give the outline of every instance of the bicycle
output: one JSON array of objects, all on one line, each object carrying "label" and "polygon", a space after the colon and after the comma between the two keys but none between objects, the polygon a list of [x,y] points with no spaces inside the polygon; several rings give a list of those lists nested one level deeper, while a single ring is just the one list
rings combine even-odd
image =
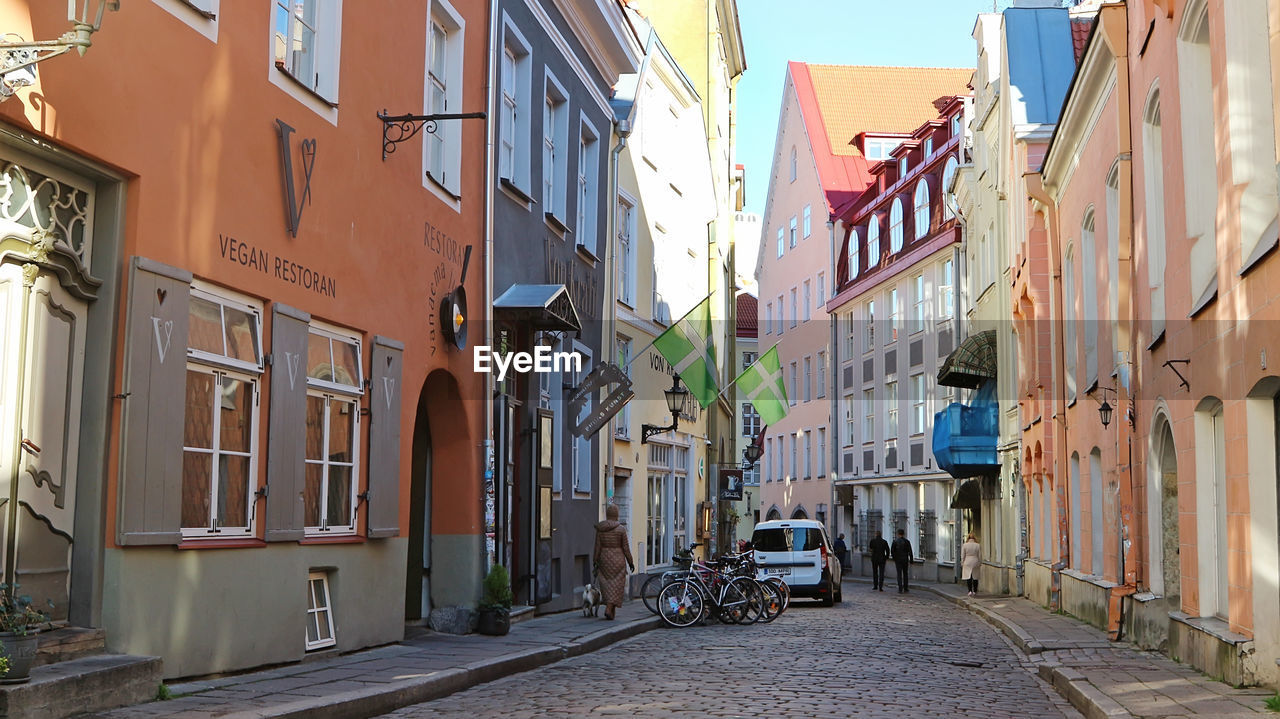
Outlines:
[{"label": "bicycle", "polygon": [[674,581],[662,589],[658,596],[659,616],[668,624],[675,627],[687,627],[709,615],[713,615],[722,622],[743,624],[756,621],[760,615],[752,611],[753,606],[758,607],[764,604],[760,590],[753,579],[721,572],[717,566],[707,563],[693,562],[688,577]]},{"label": "bicycle", "polygon": [[642,586],[640,593],[644,606],[655,615],[659,613],[657,598],[662,589],[674,581],[688,577],[689,567],[693,561],[692,550],[697,547],[699,543],[693,543],[687,548],[683,549],[676,555],[672,557],[673,564],[683,568],[667,570],[649,577]]}]

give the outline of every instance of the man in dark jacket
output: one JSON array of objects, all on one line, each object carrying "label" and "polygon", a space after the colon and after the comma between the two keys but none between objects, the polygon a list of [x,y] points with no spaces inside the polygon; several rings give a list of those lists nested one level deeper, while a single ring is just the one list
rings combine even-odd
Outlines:
[{"label": "man in dark jacket", "polygon": [[892,544],[891,551],[892,557],[895,563],[899,593],[909,592],[908,576],[909,564],[913,555],[911,543],[906,539],[904,530],[899,529],[896,537]]},{"label": "man in dark jacket", "polygon": [[882,532],[877,530],[873,539],[869,542],[868,547],[870,552],[873,572],[873,590],[883,591],[886,564],[890,553],[889,543],[882,536]]}]

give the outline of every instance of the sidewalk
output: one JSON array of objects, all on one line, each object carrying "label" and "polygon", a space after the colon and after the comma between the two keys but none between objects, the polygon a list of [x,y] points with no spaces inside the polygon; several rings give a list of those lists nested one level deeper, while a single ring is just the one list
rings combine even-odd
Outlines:
[{"label": "sidewalk", "polygon": [[442,634],[413,629],[402,643],[234,676],[168,685],[174,698],[85,716],[115,719],[150,719],[156,717],[189,717],[193,719],[327,718],[372,716],[447,695],[492,680],[600,649],[613,643],[660,626],[661,620],[649,613],[638,599],[619,608],[615,621],[585,617],[578,610],[518,621],[505,637]]},{"label": "sidewalk", "polygon": [[919,586],[968,608],[1007,636],[1037,668],[1038,673],[1087,718],[1168,717],[1212,716],[1216,719],[1254,719],[1271,714],[1262,702],[1275,692],[1261,688],[1236,689],[1155,652],[1142,651],[1124,642],[1110,642],[1102,631],[1066,615],[1054,614],[1022,597],[982,595],[968,597],[960,584],[928,584]]}]

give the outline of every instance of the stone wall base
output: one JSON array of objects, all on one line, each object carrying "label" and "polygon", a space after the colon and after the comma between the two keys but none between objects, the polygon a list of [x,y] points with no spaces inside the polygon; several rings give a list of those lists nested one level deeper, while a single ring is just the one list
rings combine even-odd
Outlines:
[{"label": "stone wall base", "polygon": [[1179,611],[1169,612],[1169,654],[1173,659],[1188,664],[1210,676],[1235,686],[1253,686],[1258,684],[1254,668],[1254,643],[1251,639],[1229,631],[1225,622],[1219,619],[1191,617]]}]

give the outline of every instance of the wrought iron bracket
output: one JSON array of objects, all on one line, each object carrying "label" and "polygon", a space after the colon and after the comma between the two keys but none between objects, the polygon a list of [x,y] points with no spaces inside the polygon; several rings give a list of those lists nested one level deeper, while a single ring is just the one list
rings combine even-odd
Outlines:
[{"label": "wrought iron bracket", "polygon": [[1180,373],[1174,365],[1177,364],[1189,365],[1190,359],[1169,359],[1164,362],[1163,366],[1167,367],[1173,371],[1178,378],[1182,386],[1189,391],[1190,387],[1188,380]]},{"label": "wrought iron bracket", "polygon": [[486,119],[486,112],[454,113],[439,113],[427,115],[404,114],[400,115],[388,115],[385,109],[376,115],[383,123],[382,159],[395,152],[396,145],[413,137],[425,128],[427,133],[434,133],[438,126],[438,122],[447,120]]},{"label": "wrought iron bracket", "polygon": [[678,418],[667,426],[659,426],[647,424],[642,424],[641,431],[642,438],[641,444],[647,443],[648,439],[659,434],[676,430],[678,425]]}]

